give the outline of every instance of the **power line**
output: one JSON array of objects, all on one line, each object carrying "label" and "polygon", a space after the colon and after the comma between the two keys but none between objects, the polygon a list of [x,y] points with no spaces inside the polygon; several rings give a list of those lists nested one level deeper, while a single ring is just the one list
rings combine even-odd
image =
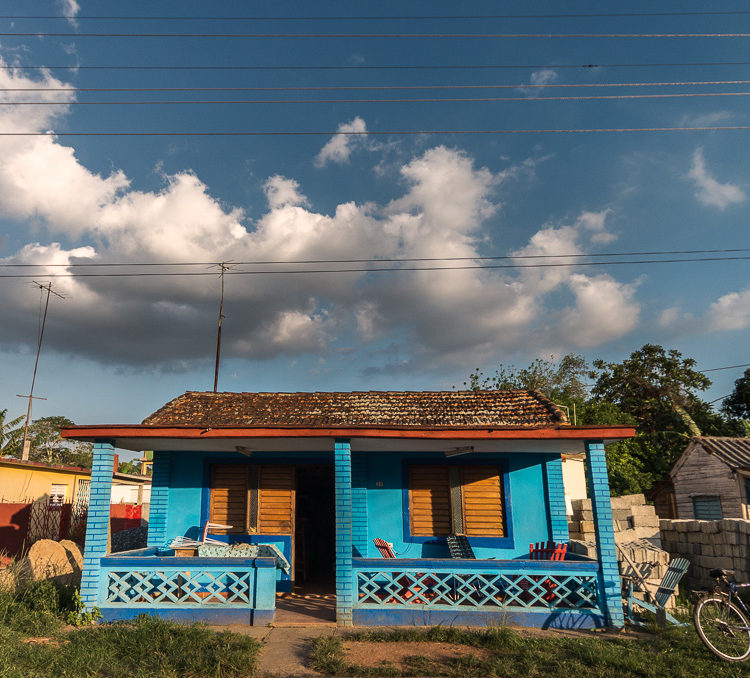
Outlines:
[{"label": "power line", "polygon": [[225,39],[412,39],[551,39],[559,38],[570,39],[624,39],[707,38],[749,38],[750,33],[665,33],[439,33],[186,33],[90,32],[0,32],[0,37],[53,37],[76,38],[202,38]]},{"label": "power line", "polygon": [[370,103],[480,103],[525,102],[581,101],[627,100],[728,97],[743,97],[750,96],[750,92],[704,92],[702,93],[666,93],[599,95],[539,96],[511,97],[441,97],[369,98],[307,99],[262,99],[226,100],[123,100],[101,101],[0,101],[0,106],[69,106],[146,105],[194,105],[311,104]]},{"label": "power line", "polygon": [[[636,264],[641,265],[730,261],[749,261],[750,256],[742,257],[710,257],[687,259],[663,259],[659,260],[599,261],[552,263],[472,265],[452,266],[343,268],[321,269],[251,270],[228,270],[225,275],[282,275],[360,273],[397,272],[492,269],[557,268],[566,267],[628,265]],[[127,277],[191,277],[217,275],[212,271],[179,271],[177,272],[136,272],[114,273],[82,273],[46,274],[44,278],[106,277],[116,278]],[[0,274],[0,278],[26,278],[39,277],[39,272],[31,274]]]},{"label": "power line", "polygon": [[742,80],[676,81],[652,81],[601,83],[560,83],[538,84],[525,83],[507,84],[475,84],[399,85],[332,85],[314,86],[310,85],[298,86],[223,86],[201,87],[76,87],[72,86],[58,87],[8,87],[0,88],[0,92],[52,92],[95,93],[110,92],[118,93],[129,92],[228,92],[305,91],[414,90],[532,89],[601,88],[658,87],[672,87],[738,85],[750,84],[750,79]]},{"label": "power line", "polygon": [[731,369],[746,367],[750,367],[750,363],[746,363],[748,364],[743,364],[714,368],[703,370],[697,370],[702,373]]},{"label": "power line", "polygon": [[435,134],[475,135],[567,134],[572,133],[616,133],[661,132],[712,131],[750,131],[750,125],[721,126],[644,127],[616,128],[558,128],[459,130],[461,129],[362,131],[198,131],[153,131],[131,132],[118,131],[90,132],[0,132],[0,137],[46,136],[61,137],[172,137],[176,136],[187,137],[267,137],[290,136],[411,136]]},{"label": "power line", "polygon": [[0,69],[92,70],[205,70],[209,71],[230,70],[264,71],[295,70],[445,70],[464,70],[537,69],[544,68],[565,69],[679,67],[728,66],[750,65],[750,61],[720,61],[718,62],[659,62],[637,63],[541,64],[514,65],[510,64],[480,64],[446,65],[440,64],[406,65],[400,64],[386,65],[178,65],[45,65],[17,64],[13,65],[1,64]]},{"label": "power line", "polygon": [[329,21],[414,20],[477,20],[500,19],[601,18],[694,16],[718,16],[749,15],[750,11],[730,10],[726,11],[695,11],[647,12],[583,13],[513,14],[453,15],[401,15],[295,16],[266,16],[262,15],[224,16],[187,16],[87,15],[66,16],[62,15],[0,15],[0,19],[17,20],[84,20],[131,20],[146,21],[150,20],[167,21]]},{"label": "power line", "polygon": [[[233,261],[231,266],[248,265],[326,264],[343,263],[402,263],[448,261],[488,261],[526,259],[613,257],[652,256],[708,254],[724,254],[750,252],[750,248],[725,248],[719,249],[639,251],[621,252],[553,254],[520,254],[489,256],[408,257],[390,258],[313,259],[299,260],[267,260]],[[69,268],[137,266],[150,267],[173,266],[208,266],[219,267],[221,263],[210,261],[188,262],[92,262],[70,263],[5,263],[0,260],[0,268],[60,267]]]}]

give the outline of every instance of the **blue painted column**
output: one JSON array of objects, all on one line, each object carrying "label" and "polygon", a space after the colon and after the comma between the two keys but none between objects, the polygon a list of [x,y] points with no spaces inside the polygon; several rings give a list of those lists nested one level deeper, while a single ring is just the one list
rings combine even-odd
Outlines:
[{"label": "blue painted column", "polygon": [[100,603],[98,598],[100,571],[100,559],[107,553],[112,479],[114,460],[114,442],[109,440],[99,440],[94,443],[91,475],[90,494],[86,530],[85,545],[80,593],[88,610]]},{"label": "blue painted column", "polygon": [[167,525],[169,484],[171,468],[171,459],[172,453],[167,451],[154,451],[153,458],[152,485],[149,513],[149,518],[147,546],[163,546],[167,539],[166,529]]},{"label": "blue painted column", "polygon": [[367,496],[367,462],[366,453],[362,452],[352,453],[352,531],[353,553],[354,557],[368,557]]},{"label": "blue painted column", "polygon": [[565,501],[562,466],[562,456],[556,456],[547,459],[545,466],[545,476],[547,487],[548,507],[549,505],[551,539],[557,542],[569,542],[569,536],[567,516]]},{"label": "blue painted column", "polygon": [[338,624],[346,626],[352,625],[353,588],[352,581],[352,481],[351,449],[349,440],[338,439],[335,441],[334,458],[335,494],[335,537],[336,541],[335,552],[336,574],[336,619]]},{"label": "blue painted column", "polygon": [[610,491],[609,487],[604,444],[600,441],[585,441],[587,476],[591,498],[600,569],[599,582],[599,600],[609,626],[618,627],[624,626],[624,619],[621,592],[621,584],[616,553]]}]

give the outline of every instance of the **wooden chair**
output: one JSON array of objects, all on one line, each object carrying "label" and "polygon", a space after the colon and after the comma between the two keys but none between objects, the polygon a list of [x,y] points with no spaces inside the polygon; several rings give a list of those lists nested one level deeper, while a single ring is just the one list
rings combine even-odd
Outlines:
[{"label": "wooden chair", "polygon": [[529,560],[547,560],[560,561],[565,559],[568,543],[558,543],[551,541],[530,544],[529,555]]},{"label": "wooden chair", "polygon": [[[633,574],[622,576],[623,581],[628,582],[628,591],[625,597],[626,618],[630,623],[641,626],[646,626],[644,622],[637,617],[634,608],[638,607],[654,613],[660,626],[666,626],[667,622],[680,626],[687,626],[687,624],[681,623],[666,611],[666,605],[674,593],[681,579],[688,569],[690,564],[686,558],[673,558],[667,571],[659,584],[649,583],[624,551],[617,547]],[[639,587],[642,597],[637,596],[634,590],[636,583]]]}]

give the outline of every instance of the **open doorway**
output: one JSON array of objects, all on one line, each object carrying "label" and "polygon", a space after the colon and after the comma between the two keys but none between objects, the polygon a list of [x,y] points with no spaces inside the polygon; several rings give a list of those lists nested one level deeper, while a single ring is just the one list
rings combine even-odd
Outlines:
[{"label": "open doorway", "polygon": [[325,593],[333,593],[335,589],[335,507],[333,466],[325,464],[303,465],[296,468],[295,562],[295,589],[308,592]]}]

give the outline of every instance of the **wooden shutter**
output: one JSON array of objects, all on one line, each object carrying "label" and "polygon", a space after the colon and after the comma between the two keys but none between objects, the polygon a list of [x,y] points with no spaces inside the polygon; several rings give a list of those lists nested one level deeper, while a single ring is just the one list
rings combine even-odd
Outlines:
[{"label": "wooden shutter", "polygon": [[451,510],[449,476],[447,467],[435,465],[414,465],[409,467],[409,504],[410,534],[417,536],[445,536],[451,533]]},{"label": "wooden shutter", "polygon": [[502,474],[500,468],[489,466],[463,466],[462,471],[462,496],[464,532],[467,536],[505,537]]},{"label": "wooden shutter", "polygon": [[259,472],[259,533],[264,534],[272,534],[289,535],[293,533],[294,499],[294,467],[290,465],[262,465]]},{"label": "wooden shutter", "polygon": [[233,526],[229,530],[212,529],[213,532],[221,534],[246,532],[247,500],[247,468],[243,465],[213,465],[212,470],[210,500],[210,522]]}]

